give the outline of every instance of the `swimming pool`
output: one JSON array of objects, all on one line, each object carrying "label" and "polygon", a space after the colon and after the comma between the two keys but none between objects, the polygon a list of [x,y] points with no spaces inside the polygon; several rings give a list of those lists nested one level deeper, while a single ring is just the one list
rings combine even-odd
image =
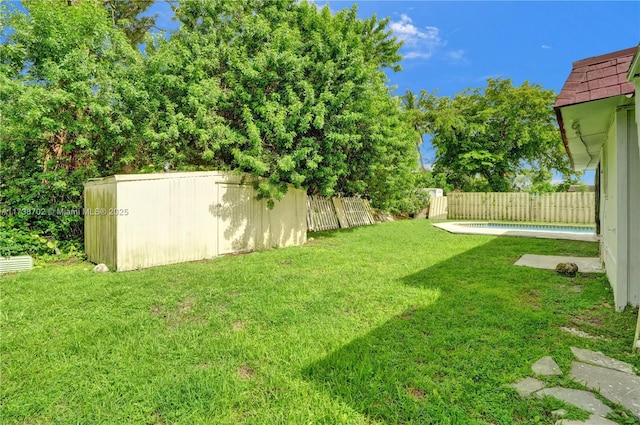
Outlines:
[{"label": "swimming pool", "polygon": [[434,226],[452,233],[484,235],[509,236],[529,237],[559,239],[579,240],[588,241],[598,241],[597,236],[595,233],[595,227],[591,226],[539,224],[502,223],[488,222],[446,222],[442,223],[433,223]]},{"label": "swimming pool", "polygon": [[460,223],[461,225],[478,228],[501,229],[517,231],[519,230],[534,231],[557,232],[567,232],[585,234],[595,234],[595,227],[587,226],[550,225],[548,224],[545,225],[531,224],[501,223],[476,223],[473,222],[469,223]]}]

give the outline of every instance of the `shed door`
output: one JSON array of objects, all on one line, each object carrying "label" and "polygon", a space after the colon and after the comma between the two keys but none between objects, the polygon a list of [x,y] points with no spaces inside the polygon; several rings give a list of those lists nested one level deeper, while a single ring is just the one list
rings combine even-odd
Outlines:
[{"label": "shed door", "polygon": [[255,237],[256,227],[254,209],[255,201],[252,187],[248,186],[233,184],[218,184],[218,254],[225,254],[253,250],[255,247]]}]

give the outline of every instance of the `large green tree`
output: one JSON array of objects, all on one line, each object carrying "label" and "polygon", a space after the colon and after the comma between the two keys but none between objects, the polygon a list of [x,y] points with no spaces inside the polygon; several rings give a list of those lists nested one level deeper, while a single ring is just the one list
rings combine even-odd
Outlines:
[{"label": "large green tree", "polygon": [[448,182],[455,188],[467,191],[509,191],[516,176],[525,170],[534,180],[543,178],[553,169],[566,176],[572,175],[568,159],[563,149],[552,106],[555,101],[555,91],[543,89],[540,85],[525,82],[516,88],[509,79],[488,79],[486,88],[468,89],[452,97],[438,97],[432,94],[421,97],[421,105],[425,111],[425,121],[427,132],[431,134],[436,156],[434,171],[446,173]]},{"label": "large green tree", "polygon": [[385,68],[399,69],[399,45],[386,28],[387,20],[359,19],[354,8],[332,13],[327,6],[320,10],[313,4],[291,0],[265,1],[258,0],[228,1],[207,0],[182,2],[174,11],[182,26],[168,41],[159,38],[155,46],[149,46],[149,79],[153,102],[160,114],[151,134],[150,153],[157,165],[169,160],[175,167],[223,167],[250,172],[257,180],[261,196],[276,200],[285,193],[287,184],[307,187],[312,194],[357,193],[369,195],[381,206],[389,202],[390,192],[382,189],[384,182],[391,182],[398,189],[405,177],[410,188],[410,172],[416,161],[412,148],[414,135],[397,101],[392,98],[386,85]]},{"label": "large green tree", "polygon": [[[0,205],[5,212],[1,223],[3,236],[12,235],[21,240],[40,240],[39,236],[46,235],[57,240],[76,240],[82,237],[82,217],[61,213],[82,206],[82,184],[88,178],[137,168],[138,148],[143,144],[139,134],[146,114],[137,107],[147,104],[142,79],[142,54],[131,46],[123,33],[115,28],[103,4],[92,1],[63,2],[58,0],[23,1],[24,10],[13,6],[3,8],[0,15],[3,31],[0,49],[0,161]],[[4,239],[1,244],[6,246],[16,242]]]},{"label": "large green tree", "polygon": [[403,110],[407,113],[409,122],[412,125],[418,136],[416,139],[416,149],[418,153],[420,170],[424,173],[425,167],[422,152],[422,147],[424,143],[424,137],[425,125],[424,112],[421,108],[419,98],[424,95],[424,90],[420,96],[416,96],[410,89],[406,89],[405,94],[401,96]]}]

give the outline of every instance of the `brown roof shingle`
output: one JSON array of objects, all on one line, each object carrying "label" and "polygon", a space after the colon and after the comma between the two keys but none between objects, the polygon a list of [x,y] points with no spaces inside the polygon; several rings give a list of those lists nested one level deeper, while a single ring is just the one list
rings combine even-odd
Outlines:
[{"label": "brown roof shingle", "polygon": [[626,76],[637,47],[622,50],[573,62],[573,68],[558,97],[555,106],[556,108],[615,96],[632,94],[634,90],[634,84],[627,81]]}]

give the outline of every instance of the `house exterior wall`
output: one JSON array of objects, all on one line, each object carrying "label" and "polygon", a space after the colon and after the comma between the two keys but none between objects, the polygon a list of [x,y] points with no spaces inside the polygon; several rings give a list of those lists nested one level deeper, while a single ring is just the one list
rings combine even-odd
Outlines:
[{"label": "house exterior wall", "polygon": [[[637,125],[636,129],[638,129],[640,125],[640,78],[636,78],[634,83],[635,91],[635,115],[636,125]],[[638,138],[638,146],[640,152],[640,137],[636,137]],[[637,130],[638,134],[640,131]]]},{"label": "house exterior wall", "polygon": [[637,107],[619,112],[626,115],[627,132],[626,137],[626,158],[627,163],[626,170],[626,192],[627,202],[626,219],[627,223],[626,232],[627,269],[628,303],[634,306],[640,306],[640,147],[638,133]]},{"label": "house exterior wall", "polygon": [[601,229],[601,258],[604,264],[608,279],[613,290],[616,309],[621,311],[629,304],[636,306],[640,305],[640,189],[640,152],[638,144],[638,134],[635,108],[624,107],[616,111],[600,154],[601,168],[600,207],[602,224]]},{"label": "house exterior wall", "polygon": [[617,188],[616,159],[617,152],[616,139],[616,125],[611,125],[608,131],[606,140],[602,147],[600,155],[601,189],[600,201],[601,223],[601,231],[600,250],[601,260],[605,267],[606,274],[613,290],[617,281]]},{"label": "house exterior wall", "polygon": [[115,201],[111,201],[108,213],[97,222],[104,223],[85,235],[88,259],[94,262],[103,262],[119,271],[130,270],[174,263],[212,258],[223,254],[303,244],[306,240],[306,194],[304,190],[291,188],[286,196],[270,211],[264,201],[257,201],[250,181],[234,173],[216,172],[196,172],[137,175],[118,175],[85,183],[85,208],[101,208],[108,200],[101,193],[110,193]]}]

